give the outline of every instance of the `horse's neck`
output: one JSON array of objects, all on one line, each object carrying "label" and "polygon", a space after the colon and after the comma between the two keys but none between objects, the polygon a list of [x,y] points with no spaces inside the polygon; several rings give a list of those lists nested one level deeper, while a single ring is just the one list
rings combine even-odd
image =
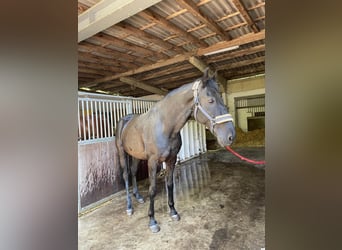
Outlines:
[{"label": "horse's neck", "polygon": [[163,100],[165,102],[162,104],[166,107],[164,116],[166,117],[169,122],[165,125],[169,133],[173,134],[178,133],[189,119],[191,115],[193,106],[194,104],[193,99],[193,95],[192,84],[188,84]]}]

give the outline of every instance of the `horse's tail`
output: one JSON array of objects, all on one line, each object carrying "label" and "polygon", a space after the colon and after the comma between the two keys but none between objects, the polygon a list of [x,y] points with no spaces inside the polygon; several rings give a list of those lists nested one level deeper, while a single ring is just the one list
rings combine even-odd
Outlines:
[{"label": "horse's tail", "polygon": [[122,168],[124,167],[124,164],[120,163],[120,159],[123,160],[122,157],[124,157],[126,161],[126,164],[125,164],[127,167],[127,160],[129,160],[128,154],[124,151],[123,146],[122,133],[127,124],[134,116],[132,113],[121,118],[117,124],[115,131],[115,138],[116,152],[116,156],[121,169]]}]

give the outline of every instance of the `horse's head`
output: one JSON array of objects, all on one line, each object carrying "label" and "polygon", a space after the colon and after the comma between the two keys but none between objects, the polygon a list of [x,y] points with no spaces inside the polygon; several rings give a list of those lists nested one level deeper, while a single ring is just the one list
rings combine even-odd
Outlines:
[{"label": "horse's head", "polygon": [[195,107],[194,110],[194,116],[197,121],[205,125],[217,138],[219,145],[223,147],[228,146],[232,144],[235,138],[235,131],[232,116],[228,112],[227,108],[224,104],[220,94],[218,85],[216,81],[215,76],[209,77],[207,69],[201,79],[196,81],[193,85]]}]

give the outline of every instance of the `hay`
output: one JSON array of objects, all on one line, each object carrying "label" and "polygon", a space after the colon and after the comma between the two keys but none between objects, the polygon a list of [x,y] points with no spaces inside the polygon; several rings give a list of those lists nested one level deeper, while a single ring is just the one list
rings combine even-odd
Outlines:
[{"label": "hay", "polygon": [[[233,149],[235,147],[264,147],[265,145],[265,129],[259,129],[251,131],[245,132],[238,127],[235,128],[236,132],[236,138],[233,144],[232,145]],[[210,150],[214,150],[222,148],[218,145],[218,144],[215,137],[207,130],[206,133],[207,145],[207,149]]]},{"label": "hay", "polygon": [[232,146],[237,147],[261,147],[265,146],[265,129],[259,129],[251,131],[246,132],[242,131],[239,127],[236,127],[236,137],[235,141]]}]

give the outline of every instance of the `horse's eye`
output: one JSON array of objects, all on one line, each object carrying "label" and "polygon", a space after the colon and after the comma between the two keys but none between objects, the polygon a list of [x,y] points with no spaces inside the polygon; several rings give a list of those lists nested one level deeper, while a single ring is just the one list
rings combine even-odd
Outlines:
[{"label": "horse's eye", "polygon": [[214,101],[214,98],[209,98],[208,102],[210,103],[214,103],[215,99]]}]

